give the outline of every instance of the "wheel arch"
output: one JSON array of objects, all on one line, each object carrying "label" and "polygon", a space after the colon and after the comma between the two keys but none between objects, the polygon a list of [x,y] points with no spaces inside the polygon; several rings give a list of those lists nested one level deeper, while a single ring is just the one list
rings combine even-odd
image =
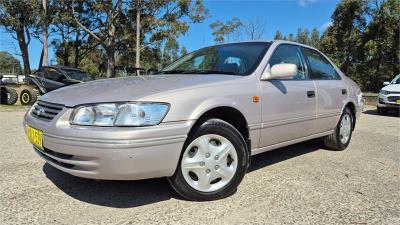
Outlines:
[{"label": "wheel arch", "polygon": [[242,112],[238,109],[232,106],[226,105],[221,105],[219,106],[211,107],[201,113],[197,117],[196,121],[192,127],[190,132],[196,127],[203,123],[203,122],[209,118],[213,118],[220,119],[230,124],[234,127],[240,132],[247,144],[248,151],[250,151],[251,147],[250,137],[247,120]]}]

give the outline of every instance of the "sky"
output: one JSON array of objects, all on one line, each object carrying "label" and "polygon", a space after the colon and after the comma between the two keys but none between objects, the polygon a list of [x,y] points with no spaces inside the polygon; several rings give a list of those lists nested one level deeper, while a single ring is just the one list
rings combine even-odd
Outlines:
[{"label": "sky", "polygon": [[[224,22],[236,17],[243,21],[249,20],[257,18],[265,23],[265,33],[262,39],[273,39],[276,31],[279,30],[285,35],[291,33],[296,34],[298,27],[311,29],[318,28],[321,33],[331,24],[331,16],[335,8],[339,1],[337,0],[206,0],[203,2],[211,15],[201,23],[191,25],[189,31],[186,35],[179,38],[179,44],[186,47],[189,52],[200,48],[214,44],[212,33],[209,24],[219,20]],[[22,62],[17,41],[13,39],[11,35],[7,33],[3,27],[0,27],[0,51],[6,51],[12,54]],[[38,67],[42,47],[42,43],[37,40],[32,39],[29,48],[29,56],[32,70]],[[54,49],[50,48],[49,53],[50,64],[56,64],[55,60]]]}]

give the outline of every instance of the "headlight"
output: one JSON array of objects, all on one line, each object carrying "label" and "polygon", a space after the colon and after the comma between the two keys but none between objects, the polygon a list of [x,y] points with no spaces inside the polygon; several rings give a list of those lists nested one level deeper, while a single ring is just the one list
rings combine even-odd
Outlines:
[{"label": "headlight", "polygon": [[381,89],[379,93],[385,95],[387,95],[391,93],[388,91],[382,90]]},{"label": "headlight", "polygon": [[78,125],[107,126],[147,126],[156,125],[160,123],[167,113],[169,109],[169,104],[165,103],[157,103],[137,102],[135,103],[124,103],[120,104],[114,103],[81,106],[75,109],[72,114],[70,120],[71,124]]}]

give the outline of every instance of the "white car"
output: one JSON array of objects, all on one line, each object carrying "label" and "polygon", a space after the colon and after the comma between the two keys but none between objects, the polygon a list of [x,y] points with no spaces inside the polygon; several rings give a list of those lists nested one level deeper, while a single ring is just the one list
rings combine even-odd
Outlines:
[{"label": "white car", "polygon": [[377,110],[378,114],[385,114],[390,109],[395,109],[399,110],[400,108],[400,74],[399,74],[390,82],[386,82],[382,83],[385,85],[380,91],[378,97]]}]

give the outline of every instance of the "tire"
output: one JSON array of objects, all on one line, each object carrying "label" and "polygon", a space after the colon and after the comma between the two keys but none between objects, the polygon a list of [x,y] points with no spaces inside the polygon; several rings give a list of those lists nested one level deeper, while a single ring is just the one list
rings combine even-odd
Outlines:
[{"label": "tire", "polygon": [[[246,172],[249,165],[249,152],[245,140],[237,129],[225,121],[218,119],[208,119],[189,133],[188,137],[184,145],[177,169],[175,173],[172,177],[168,178],[169,182],[176,192],[188,200],[201,201],[209,201],[224,198],[235,193]],[[220,158],[218,154],[222,154]]]},{"label": "tire", "polygon": [[382,115],[386,115],[388,112],[387,108],[383,107],[377,107],[377,114]]},{"label": "tire", "polygon": [[[324,145],[328,148],[334,150],[341,151],[347,148],[347,147],[350,142],[352,134],[353,128],[354,120],[353,116],[351,112],[348,108],[345,108],[335,129],[333,133],[325,137],[324,138]],[[341,127],[345,127],[347,128],[343,128],[341,131]]]},{"label": "tire", "polygon": [[20,101],[22,105],[30,105],[37,101],[37,100],[39,93],[36,89],[28,88],[23,90],[22,90],[20,94]]},{"label": "tire", "polygon": [[16,103],[18,99],[18,94],[16,90],[12,88],[6,87],[2,87],[1,90],[1,103],[3,104],[12,105]]}]

